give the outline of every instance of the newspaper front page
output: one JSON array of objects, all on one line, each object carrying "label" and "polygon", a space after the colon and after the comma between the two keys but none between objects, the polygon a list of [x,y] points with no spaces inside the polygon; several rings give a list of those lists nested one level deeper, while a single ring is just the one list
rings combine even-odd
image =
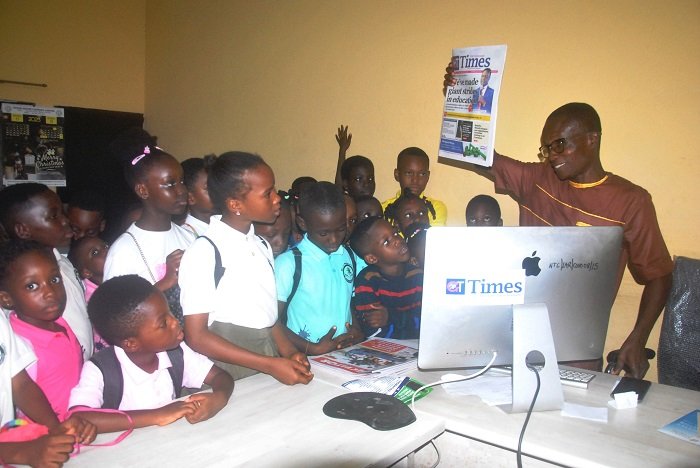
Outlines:
[{"label": "newspaper front page", "polygon": [[507,45],[496,45],[454,49],[452,53],[452,64],[457,84],[447,88],[444,105],[439,156],[488,167],[492,166],[498,108],[498,100],[503,77]]}]

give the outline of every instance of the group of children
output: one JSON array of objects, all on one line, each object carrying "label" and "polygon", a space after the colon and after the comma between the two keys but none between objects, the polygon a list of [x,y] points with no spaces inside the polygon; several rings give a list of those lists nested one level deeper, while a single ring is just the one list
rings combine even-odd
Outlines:
[{"label": "group of children", "polygon": [[[104,209],[92,196],[71,199],[65,212],[58,196],[44,185],[33,183],[15,185],[0,191],[0,221],[8,238],[0,247],[0,304],[7,313],[0,313],[0,366],[3,388],[2,425],[19,414],[49,429],[47,435],[25,442],[0,443],[0,461],[35,464],[43,460],[61,464],[77,444],[90,443],[97,433],[170,423],[184,417],[192,424],[210,418],[226,405],[232,393],[234,380],[261,371],[286,384],[307,383],[313,378],[307,356],[342,348],[371,336],[404,339],[419,337],[425,233],[431,225],[445,225],[446,205],[423,195],[429,178],[429,157],[420,148],[408,148],[399,153],[394,175],[400,187],[396,197],[381,203],[375,198],[374,164],[364,156],[345,157],[352,136],[341,126],[336,137],[340,146],[335,184],[299,177],[288,194],[276,190],[273,171],[260,156],[237,151],[179,162],[142,131],[126,135],[111,149],[123,163],[125,179],[142,204],[134,219],[110,247],[98,236],[105,230]],[[466,220],[468,226],[502,225],[497,201],[481,195],[467,205]],[[213,391],[183,396],[180,390],[207,385]],[[70,246],[67,258],[60,253]]]}]

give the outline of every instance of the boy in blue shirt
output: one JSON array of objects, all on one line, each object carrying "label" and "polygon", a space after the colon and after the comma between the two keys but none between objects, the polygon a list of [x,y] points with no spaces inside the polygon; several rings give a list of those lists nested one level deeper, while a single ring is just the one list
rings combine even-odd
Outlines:
[{"label": "boy in blue shirt", "polygon": [[286,324],[289,337],[296,346],[310,355],[321,354],[347,346],[361,338],[360,329],[351,325],[350,303],[355,275],[356,261],[352,252],[343,245],[347,228],[344,195],[338,187],[329,182],[316,182],[305,188],[299,199],[297,221],[306,234],[297,247],[278,256],[275,261],[275,273],[280,320]]}]

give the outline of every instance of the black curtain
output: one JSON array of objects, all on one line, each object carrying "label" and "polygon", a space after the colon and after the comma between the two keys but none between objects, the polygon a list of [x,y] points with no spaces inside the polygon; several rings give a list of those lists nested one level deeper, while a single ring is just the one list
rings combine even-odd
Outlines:
[{"label": "black curtain", "polygon": [[64,129],[65,145],[66,187],[59,190],[59,194],[65,203],[74,191],[89,190],[102,194],[105,200],[107,225],[106,240],[111,240],[110,226],[115,226],[126,209],[134,202],[135,196],[125,182],[121,166],[109,150],[109,145],[120,133],[129,128],[143,126],[143,114],[84,108],[59,106],[65,108]]}]

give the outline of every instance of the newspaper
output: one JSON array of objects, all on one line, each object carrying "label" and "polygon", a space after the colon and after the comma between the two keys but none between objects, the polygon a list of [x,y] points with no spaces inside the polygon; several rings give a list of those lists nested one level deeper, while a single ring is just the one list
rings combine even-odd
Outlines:
[{"label": "newspaper", "polygon": [[452,53],[452,63],[457,84],[447,88],[444,105],[439,156],[488,167],[492,166],[496,127],[499,95],[504,71],[507,45],[497,45],[455,49]]},{"label": "newspaper", "polygon": [[423,388],[424,384],[409,377],[399,376],[382,376],[369,379],[356,379],[343,383],[342,386],[354,392],[376,392],[388,395],[393,396],[408,405],[413,401],[416,401],[430,393],[432,389],[431,387]]},{"label": "newspaper", "polygon": [[323,355],[310,357],[309,360],[328,369],[345,375],[364,376],[374,376],[399,373],[416,368],[418,349],[391,341],[375,338],[350,347],[328,353]]}]

